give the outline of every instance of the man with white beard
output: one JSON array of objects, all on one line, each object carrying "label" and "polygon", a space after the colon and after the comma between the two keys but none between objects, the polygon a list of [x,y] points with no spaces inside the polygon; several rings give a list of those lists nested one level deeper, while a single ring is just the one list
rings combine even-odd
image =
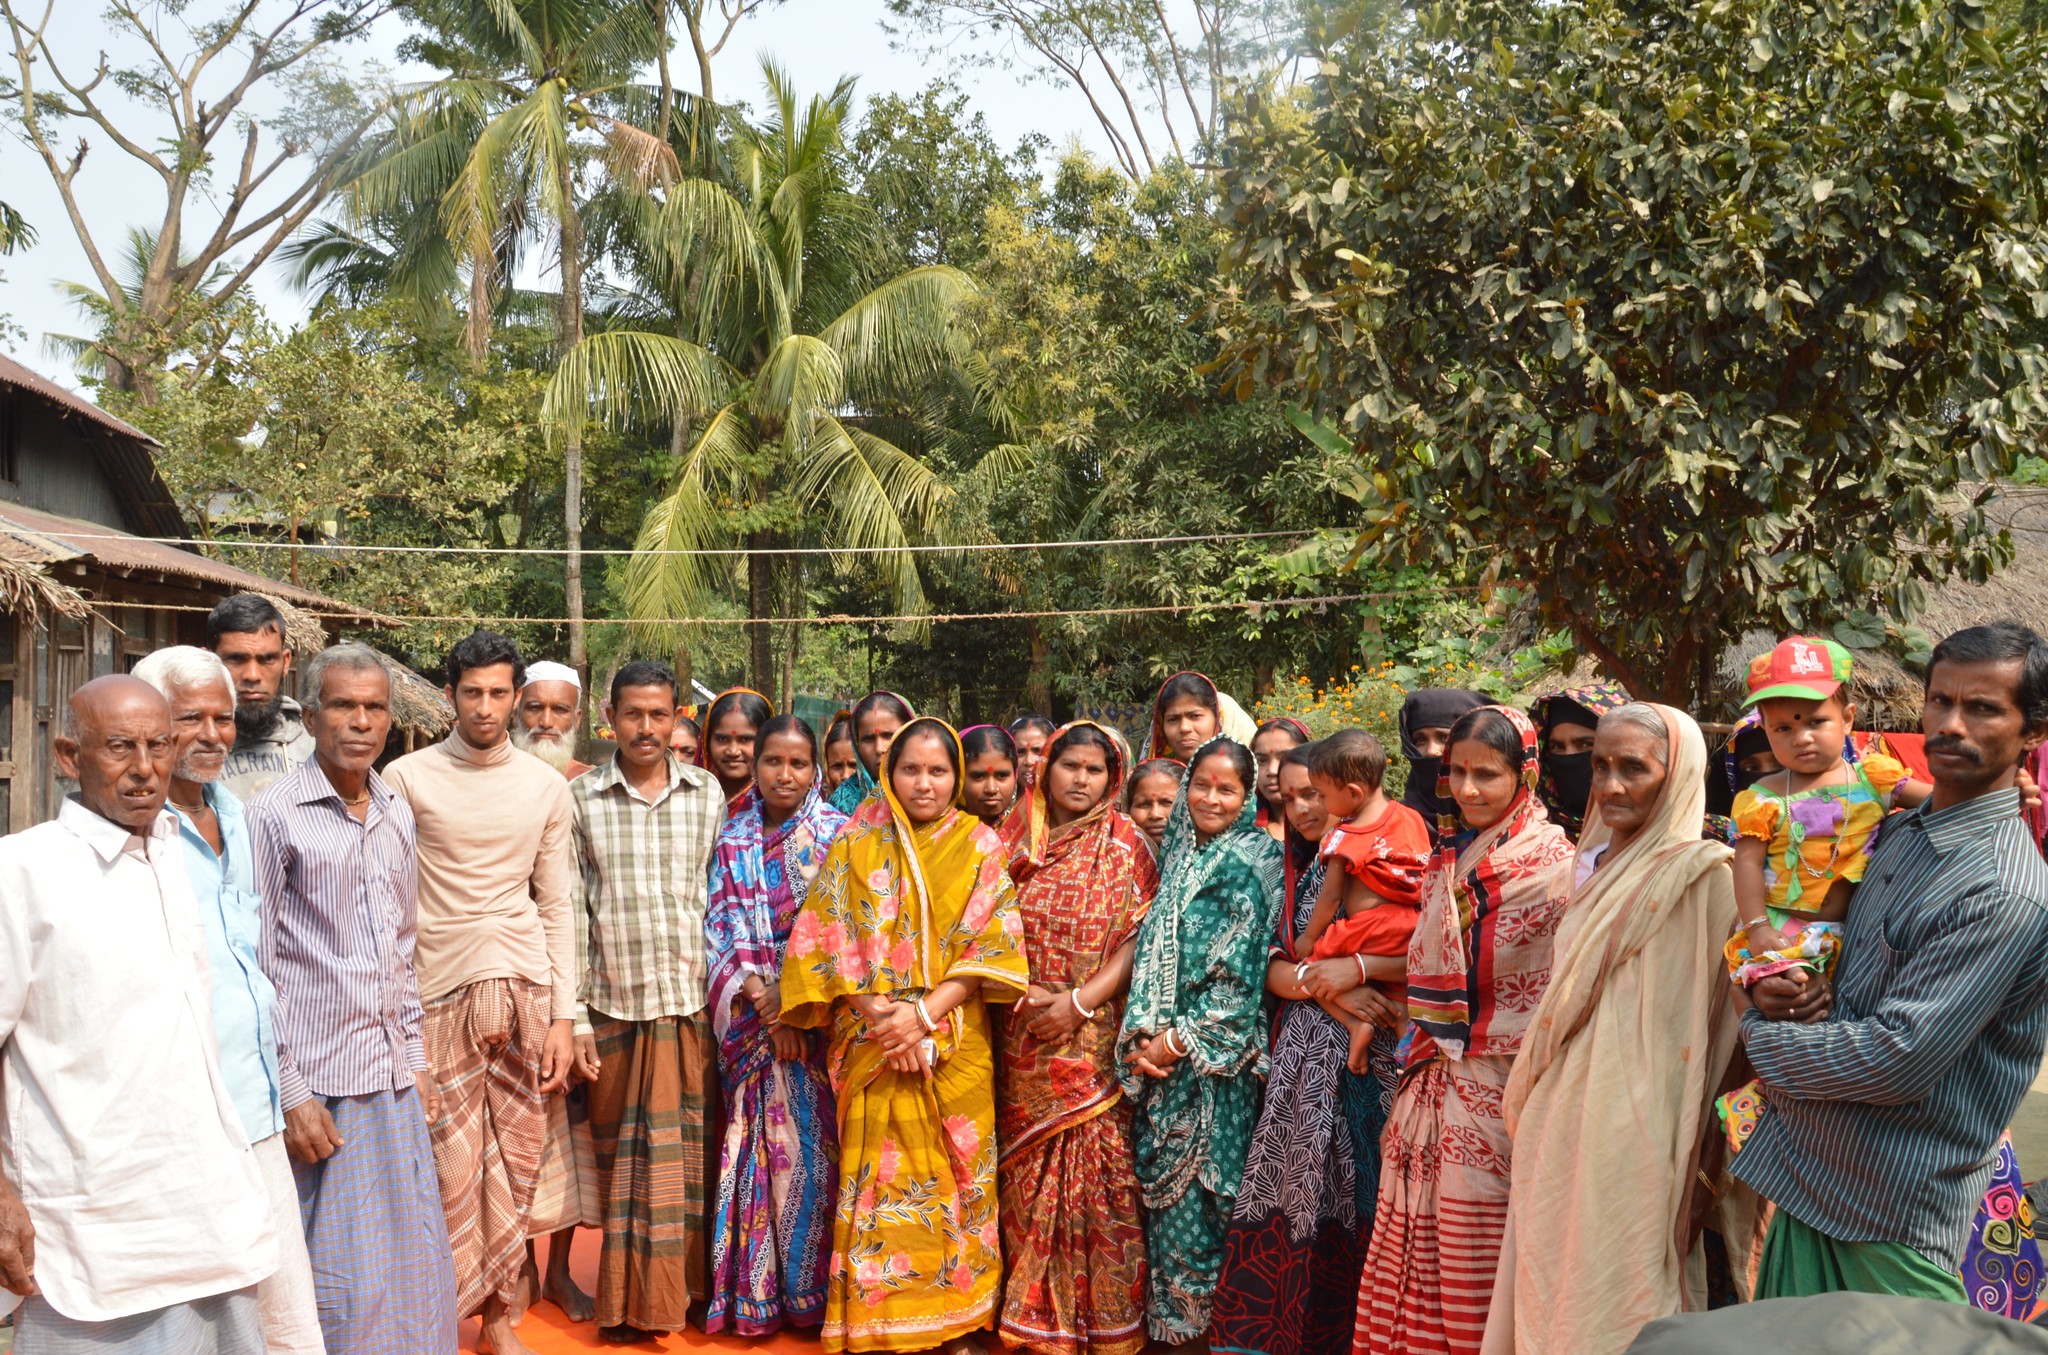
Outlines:
[{"label": "man with white beard", "polygon": [[577,726],[582,717],[582,695],[579,675],[573,667],[552,661],[539,661],[530,665],[518,701],[512,735],[516,746],[544,761],[573,781],[592,766],[574,757]]},{"label": "man with white beard", "polygon": [[[522,1295],[529,1304],[536,1294],[556,1304],[574,1321],[588,1321],[594,1314],[594,1301],[576,1285],[569,1271],[570,1250],[576,1227],[601,1225],[597,1172],[589,1126],[586,1088],[575,1084],[566,1096],[550,1100],[548,1137],[529,1230],[527,1267]],[[552,661],[530,663],[515,706],[511,735],[514,744],[574,780],[591,767],[573,757],[577,728],[583,714],[579,674],[573,667]],[[535,1262],[533,1239],[550,1235],[549,1260],[544,1280]],[[594,1079],[597,1067],[578,1062],[571,1079]]]}]

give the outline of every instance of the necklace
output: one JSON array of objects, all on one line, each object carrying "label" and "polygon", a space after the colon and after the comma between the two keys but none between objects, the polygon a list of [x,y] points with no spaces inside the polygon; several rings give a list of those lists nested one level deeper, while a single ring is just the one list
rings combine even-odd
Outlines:
[{"label": "necklace", "polygon": [[203,799],[195,805],[187,805],[172,798],[171,803],[178,809],[195,818],[207,813],[208,807]]},{"label": "necklace", "polygon": [[354,798],[343,797],[343,803],[351,808],[360,807],[368,803],[371,798],[371,793],[367,786],[362,795]]}]

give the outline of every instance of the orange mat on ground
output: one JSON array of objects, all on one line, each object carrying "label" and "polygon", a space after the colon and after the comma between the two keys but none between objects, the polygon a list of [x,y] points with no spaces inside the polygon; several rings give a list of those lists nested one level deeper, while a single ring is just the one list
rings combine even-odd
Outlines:
[{"label": "orange mat on ground", "polygon": [[[651,1343],[619,1347],[600,1341],[595,1323],[572,1323],[553,1303],[539,1302],[528,1313],[517,1329],[518,1337],[537,1355],[564,1355],[568,1352],[599,1350],[622,1352],[746,1351],[769,1352],[779,1355],[819,1355],[820,1347],[814,1331],[755,1338],[726,1335],[709,1336],[694,1330],[666,1335]],[[581,1229],[571,1252],[571,1272],[585,1292],[595,1291],[600,1234],[594,1229]],[[462,1324],[461,1349],[465,1352],[475,1351],[479,1323],[473,1318]],[[545,1242],[540,1247],[545,1262]]]}]

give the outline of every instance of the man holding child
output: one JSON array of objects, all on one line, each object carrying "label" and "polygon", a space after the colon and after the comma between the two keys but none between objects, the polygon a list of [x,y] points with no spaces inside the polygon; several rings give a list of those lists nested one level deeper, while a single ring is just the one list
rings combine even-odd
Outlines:
[{"label": "man holding child", "polygon": [[[1922,723],[1934,784],[1926,803],[1887,822],[1846,913],[1833,991],[1806,970],[1792,969],[1737,990],[1744,1041],[1764,1089],[1764,1113],[1734,1163],[1735,1174],[1779,1206],[1762,1258],[1758,1297],[1785,1297],[1851,1290],[1964,1301],[1958,1269],[2002,1132],[2040,1068],[2048,1035],[2048,869],[2020,817],[2016,769],[2048,736],[2048,642],[2024,626],[2001,624],[1959,631],[1938,645],[1929,664]],[[1816,707],[1839,703],[1839,682],[1808,678]]]}]

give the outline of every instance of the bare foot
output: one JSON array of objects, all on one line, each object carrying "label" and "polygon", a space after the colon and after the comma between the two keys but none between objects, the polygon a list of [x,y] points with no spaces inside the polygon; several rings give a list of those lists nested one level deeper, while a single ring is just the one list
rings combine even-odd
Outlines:
[{"label": "bare foot", "polygon": [[477,1349],[484,1355],[535,1355],[516,1335],[509,1306],[495,1298],[485,1300]]},{"label": "bare foot", "polygon": [[629,1324],[623,1323],[600,1328],[598,1334],[601,1340],[609,1344],[622,1345],[653,1343],[659,1339],[659,1333],[645,1330]]},{"label": "bare foot", "polygon": [[595,1316],[594,1299],[575,1284],[569,1269],[570,1250],[574,1234],[574,1229],[565,1229],[552,1234],[549,1245],[549,1262],[545,1278],[540,1287],[540,1296],[555,1304],[574,1323],[590,1322]]},{"label": "bare foot", "polygon": [[534,1240],[528,1239],[525,1244],[525,1256],[514,1298],[508,1308],[511,1321],[514,1325],[522,1321],[527,1311],[536,1300],[543,1295],[539,1272],[537,1267]]}]

